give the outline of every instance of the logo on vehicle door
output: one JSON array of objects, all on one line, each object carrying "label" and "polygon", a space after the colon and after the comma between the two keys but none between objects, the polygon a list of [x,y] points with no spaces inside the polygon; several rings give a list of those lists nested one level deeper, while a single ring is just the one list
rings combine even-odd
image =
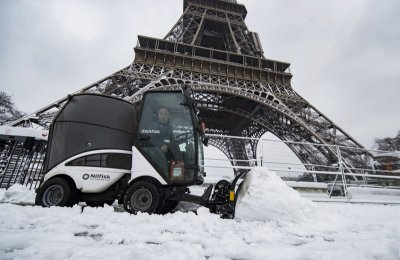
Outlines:
[{"label": "logo on vehicle door", "polygon": [[88,174],[86,173],[82,176],[83,180],[88,180],[105,181],[110,181],[111,179],[110,175],[104,174],[100,174],[94,173],[96,174]]}]

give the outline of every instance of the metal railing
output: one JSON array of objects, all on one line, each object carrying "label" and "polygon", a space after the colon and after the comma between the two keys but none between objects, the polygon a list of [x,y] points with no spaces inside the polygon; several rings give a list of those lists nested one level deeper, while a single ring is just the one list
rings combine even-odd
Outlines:
[{"label": "metal railing", "polygon": [[[229,160],[226,156],[212,157],[206,155],[205,167],[207,172],[216,172],[229,169],[232,177],[236,169],[250,170],[257,166],[263,166],[276,173],[289,183],[302,191],[315,189],[321,191],[320,185],[316,187],[313,183],[325,184],[326,195],[324,200],[321,196],[315,200],[359,202],[400,203],[400,153],[349,147],[342,146],[300,142],[285,141],[270,139],[259,139],[221,135],[210,135],[210,138],[224,139],[228,142],[233,140],[240,141],[245,144],[254,141],[258,141],[256,152],[250,155],[248,160]],[[316,147],[322,148],[334,155],[335,163],[302,163],[289,145],[295,145],[298,150],[309,151]],[[373,199],[374,195],[380,194],[383,199],[379,199],[377,195]],[[301,188],[295,183],[302,183]],[[358,161],[359,165],[353,163]],[[364,194],[364,198],[359,194]]]},{"label": "metal railing", "polygon": [[18,140],[8,140],[2,142],[0,145],[0,188],[9,189],[12,185],[17,183],[34,189],[36,188],[42,176],[41,172],[43,165],[46,148],[46,141],[40,140],[36,140],[30,145],[26,145],[26,142]]}]

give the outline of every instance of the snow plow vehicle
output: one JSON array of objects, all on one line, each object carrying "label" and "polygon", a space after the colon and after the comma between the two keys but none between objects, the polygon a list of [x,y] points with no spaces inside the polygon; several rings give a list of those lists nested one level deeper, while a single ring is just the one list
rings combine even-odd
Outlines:
[{"label": "snow plow vehicle", "polygon": [[71,206],[83,201],[89,206],[99,206],[112,203],[117,199],[119,204],[123,204],[126,211],[133,214],[141,212],[164,214],[173,210],[180,201],[191,202],[209,208],[212,213],[218,214],[223,218],[234,218],[237,186],[237,182],[242,176],[238,176],[231,182],[223,180],[206,188],[203,195],[199,196],[190,194],[189,186],[200,185],[204,182],[204,158],[203,145],[207,145],[208,140],[204,133],[205,125],[198,117],[198,110],[192,98],[193,92],[187,86],[182,86],[180,91],[146,91],[139,107],[119,98],[94,94],[79,94],[71,96],[55,117],[50,127],[48,145],[43,170],[44,176],[38,189],[35,204],[46,207],[55,206]]}]

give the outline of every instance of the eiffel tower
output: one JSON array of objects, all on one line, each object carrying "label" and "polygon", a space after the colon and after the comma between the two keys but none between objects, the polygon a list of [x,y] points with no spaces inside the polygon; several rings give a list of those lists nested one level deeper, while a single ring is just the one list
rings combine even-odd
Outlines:
[{"label": "eiffel tower", "polygon": [[[290,63],[264,58],[263,49],[257,33],[249,30],[245,22],[247,12],[246,7],[235,0],[183,0],[183,13],[176,23],[163,39],[159,39],[145,36],[138,36],[138,45],[134,48],[135,58],[132,64],[76,92],[77,93],[94,93],[118,96],[133,103],[139,103],[144,92],[151,89],[177,89],[182,84],[190,85],[194,91],[199,108],[210,133],[259,138],[266,132],[270,132],[282,140],[337,145],[346,147],[363,148],[360,144],[342,129],[297,93],[291,85]],[[334,151],[326,146],[306,147],[294,143],[288,145],[304,164],[328,165],[336,162]],[[65,97],[39,110],[12,123],[15,126],[28,126],[33,123],[48,127],[54,115],[67,99]],[[256,154],[257,139],[251,143],[251,152],[246,151],[244,145],[211,137],[210,144],[218,148],[230,159],[245,160]],[[361,155],[348,151],[341,154],[351,166],[366,164]],[[232,149],[239,145],[243,149]]]}]

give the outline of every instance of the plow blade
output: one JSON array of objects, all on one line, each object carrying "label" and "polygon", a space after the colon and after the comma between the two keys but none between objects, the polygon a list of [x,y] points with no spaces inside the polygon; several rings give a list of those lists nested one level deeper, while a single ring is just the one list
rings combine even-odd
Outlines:
[{"label": "plow blade", "polygon": [[247,192],[248,188],[251,184],[251,172],[243,173],[236,176],[232,182],[225,180],[221,180],[216,183],[211,197],[205,206],[209,208],[211,213],[219,214],[221,218],[228,219],[233,219],[235,216],[235,211],[236,205],[241,199],[243,195]]}]

